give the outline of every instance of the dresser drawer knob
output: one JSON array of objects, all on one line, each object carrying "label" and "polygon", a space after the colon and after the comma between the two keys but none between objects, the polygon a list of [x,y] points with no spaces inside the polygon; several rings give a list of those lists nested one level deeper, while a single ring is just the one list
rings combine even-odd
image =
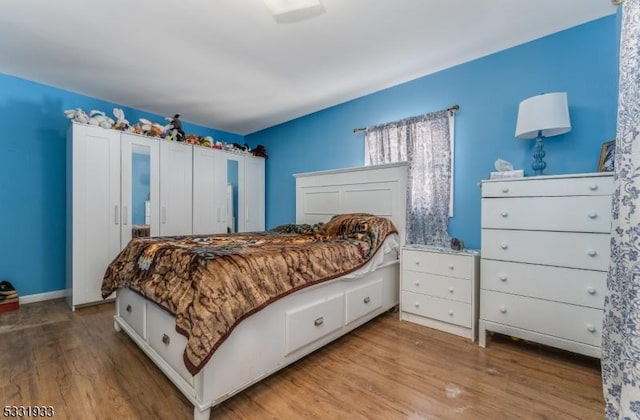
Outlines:
[{"label": "dresser drawer knob", "polygon": [[508,217],[509,213],[507,211],[503,211],[499,214],[504,218]]},{"label": "dresser drawer knob", "polygon": [[588,324],[587,326],[587,330],[591,333],[595,333],[596,332],[596,328],[592,325]]},{"label": "dresser drawer knob", "polygon": [[163,334],[162,338],[162,342],[166,345],[169,345],[170,343],[170,338],[167,334]]},{"label": "dresser drawer knob", "polygon": [[449,316],[453,316],[454,315],[454,311],[450,309],[448,312]]},{"label": "dresser drawer knob", "polygon": [[366,304],[370,303],[370,297],[368,296],[366,297],[365,297],[363,301],[365,305]]},{"label": "dresser drawer knob", "polygon": [[501,243],[500,247],[504,250],[508,249],[508,244],[506,242],[502,242],[504,243]]},{"label": "dresser drawer knob", "polygon": [[420,303],[418,302],[417,302],[413,305],[417,308],[421,307],[420,306]]},{"label": "dresser drawer knob", "polygon": [[500,281],[505,282],[507,281],[507,276],[505,275],[500,275],[499,278]]},{"label": "dresser drawer knob", "polygon": [[419,265],[420,263],[419,259],[418,261],[417,259],[415,262],[415,265]]},{"label": "dresser drawer knob", "polygon": [[415,283],[414,283],[416,287],[419,287],[420,283],[419,281],[415,281]]},{"label": "dresser drawer knob", "polygon": [[597,184],[593,184],[589,186],[589,189],[592,191],[596,191],[598,189],[598,185]]},{"label": "dresser drawer knob", "polygon": [[131,305],[127,305],[126,308],[126,312],[130,313],[132,312],[132,308]]},{"label": "dresser drawer knob", "polygon": [[588,293],[592,295],[595,295],[596,293],[596,289],[592,287],[588,287],[587,290]]},{"label": "dresser drawer knob", "polygon": [[588,213],[588,217],[592,219],[596,219],[597,217],[597,213],[594,211],[592,211]]},{"label": "dresser drawer knob", "polygon": [[448,289],[450,293],[454,293],[454,287],[450,286],[452,287],[448,287],[450,288]]},{"label": "dresser drawer knob", "polygon": [[590,250],[586,253],[591,257],[595,257],[597,254],[598,253],[594,250]]},{"label": "dresser drawer knob", "polygon": [[504,314],[508,311],[507,310],[506,307],[502,306],[500,306],[499,311]]},{"label": "dresser drawer knob", "polygon": [[453,269],[455,268],[453,264],[451,264],[447,267],[451,270],[455,270]]},{"label": "dresser drawer knob", "polygon": [[509,188],[508,187],[504,187],[500,190],[504,193],[508,193],[509,192]]},{"label": "dresser drawer knob", "polygon": [[323,317],[320,317],[314,320],[314,324],[315,326],[319,326],[323,324],[324,320],[323,321]]}]

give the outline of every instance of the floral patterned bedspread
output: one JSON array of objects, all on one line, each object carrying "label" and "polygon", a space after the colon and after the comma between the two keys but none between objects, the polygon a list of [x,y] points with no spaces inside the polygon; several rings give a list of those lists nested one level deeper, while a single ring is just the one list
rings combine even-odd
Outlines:
[{"label": "floral patterned bedspread", "polygon": [[[127,287],[155,302],[176,316],[176,330],[189,339],[183,357],[186,367],[194,375],[198,373],[239,322],[274,301],[303,288],[344,275],[359,268],[368,261],[389,234],[397,232],[390,220],[366,214],[348,214],[336,216],[326,224],[312,229],[276,229],[272,232],[225,234],[218,235],[145,238],[134,238],[108,267],[102,285],[102,294],[105,298],[118,288]],[[283,233],[294,230],[311,233]]]}]

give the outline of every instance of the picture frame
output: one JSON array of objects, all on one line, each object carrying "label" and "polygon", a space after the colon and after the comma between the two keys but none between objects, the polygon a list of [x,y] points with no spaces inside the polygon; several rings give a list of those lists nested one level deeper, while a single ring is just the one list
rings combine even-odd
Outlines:
[{"label": "picture frame", "polygon": [[598,172],[613,172],[615,168],[614,164],[615,152],[615,140],[614,140],[603,143],[601,150],[600,157],[598,165]]}]

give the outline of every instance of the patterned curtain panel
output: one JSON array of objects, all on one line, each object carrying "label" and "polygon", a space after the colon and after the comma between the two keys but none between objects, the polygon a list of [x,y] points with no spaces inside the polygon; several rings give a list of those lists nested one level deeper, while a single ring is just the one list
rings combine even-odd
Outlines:
[{"label": "patterned curtain panel", "polygon": [[449,246],[450,239],[447,228],[450,211],[452,180],[451,116],[447,110],[444,110],[395,122],[368,128],[365,137],[365,165],[371,165],[407,161],[409,165],[408,172],[407,213],[407,230],[406,240],[408,244],[420,244],[438,246]]},{"label": "patterned curtain panel", "polygon": [[608,295],[605,299],[605,308],[602,343],[602,375],[607,419],[640,419],[640,264],[638,260],[640,251],[640,146],[640,0],[626,0],[623,4],[620,49],[620,76],[615,165],[615,189],[612,204],[611,262],[607,279]]}]

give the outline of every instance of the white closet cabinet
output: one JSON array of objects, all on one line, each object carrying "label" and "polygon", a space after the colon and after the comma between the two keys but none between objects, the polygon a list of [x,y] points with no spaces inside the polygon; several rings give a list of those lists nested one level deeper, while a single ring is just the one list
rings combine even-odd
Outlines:
[{"label": "white closet cabinet", "polygon": [[238,209],[244,208],[244,213],[243,228],[238,230],[245,231],[263,231],[265,227],[265,159],[257,157],[248,156],[245,158],[244,171],[244,201],[243,206]]},{"label": "white closet cabinet", "polygon": [[225,154],[213,149],[195,147],[193,151],[193,234],[225,233],[227,229],[227,207],[226,196],[227,174]]},{"label": "white closet cabinet", "polygon": [[[134,223],[134,206],[142,206],[144,217],[139,217],[139,221],[149,225],[149,236],[158,236],[160,231],[159,200],[160,195],[159,170],[159,158],[160,144],[157,139],[126,133],[122,133],[120,142],[121,148],[121,196],[122,216],[121,247],[124,248],[132,238],[133,229],[139,228]],[[134,197],[134,184],[148,186],[149,193],[147,197]],[[143,168],[136,167],[146,160]]]},{"label": "white closet cabinet", "polygon": [[160,144],[160,223],[159,235],[164,236],[185,235],[192,234],[192,184],[193,174],[192,170],[193,152],[193,146],[182,143],[155,140]]},{"label": "white closet cabinet", "polygon": [[73,124],[69,130],[67,141],[67,229],[66,272],[67,301],[74,310],[76,306],[103,300],[100,288],[105,269],[121,250],[120,156],[120,132],[87,125]]}]

